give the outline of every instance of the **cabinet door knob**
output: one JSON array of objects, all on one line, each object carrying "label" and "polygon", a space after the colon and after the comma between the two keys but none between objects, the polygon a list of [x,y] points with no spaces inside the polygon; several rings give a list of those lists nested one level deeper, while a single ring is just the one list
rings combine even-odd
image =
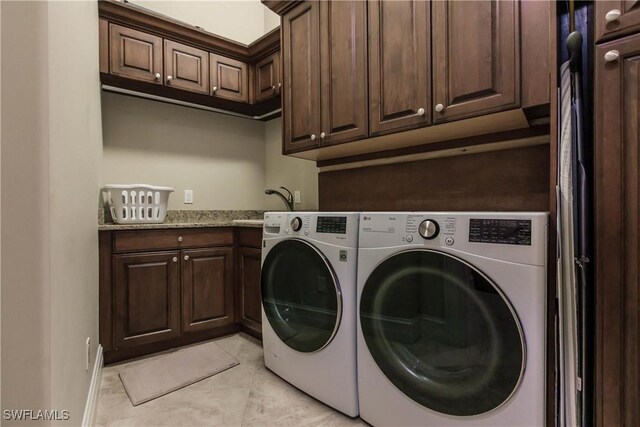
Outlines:
[{"label": "cabinet door knob", "polygon": [[215,94],[217,92],[218,88],[217,86],[214,86],[212,90],[213,93]]},{"label": "cabinet door knob", "polygon": [[159,80],[161,78],[161,74],[159,73],[155,73],[154,77],[155,77],[156,80]]},{"label": "cabinet door knob", "polygon": [[316,135],[315,134],[311,134],[310,138],[312,141],[316,139]]},{"label": "cabinet door knob", "polygon": [[611,62],[616,61],[619,57],[619,51],[615,50],[611,50],[607,52],[606,52],[604,56],[604,60],[607,62]]},{"label": "cabinet door knob", "polygon": [[187,255],[185,255],[184,258],[185,261],[188,261],[189,260],[189,256]]},{"label": "cabinet door knob", "polygon": [[281,88],[282,85],[283,84],[279,82],[278,84],[278,88]]},{"label": "cabinet door knob", "polygon": [[169,82],[174,79],[173,78],[171,75],[168,75],[167,78],[167,82]]},{"label": "cabinet door knob", "polygon": [[276,91],[276,85],[273,85],[272,88],[273,91]]},{"label": "cabinet door knob", "polygon": [[437,104],[435,107],[435,111],[437,112],[441,112],[445,109],[444,108],[443,104]]},{"label": "cabinet door knob", "polygon": [[172,260],[174,263],[178,261],[178,259],[175,255],[172,259]]},{"label": "cabinet door knob", "polygon": [[320,138],[323,139],[325,138],[326,134],[325,132],[321,132],[320,134]]},{"label": "cabinet door knob", "polygon": [[180,236],[177,238],[178,242],[182,242],[183,240],[183,238],[184,237]]},{"label": "cabinet door knob", "polygon": [[422,107],[417,109],[417,115],[422,116],[426,113],[425,112],[424,107],[423,109]]},{"label": "cabinet door knob", "polygon": [[605,18],[607,22],[611,22],[619,20],[618,19],[621,15],[621,11],[617,9],[613,9],[606,13]]}]

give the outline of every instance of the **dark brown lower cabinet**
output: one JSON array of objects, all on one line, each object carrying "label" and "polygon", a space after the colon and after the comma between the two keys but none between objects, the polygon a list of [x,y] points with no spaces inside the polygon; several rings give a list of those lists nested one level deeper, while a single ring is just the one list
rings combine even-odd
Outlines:
[{"label": "dark brown lower cabinet", "polygon": [[223,247],[224,248],[186,250],[182,251],[182,317],[183,331],[198,331],[220,327],[234,322],[233,273],[233,248]]},{"label": "dark brown lower cabinet", "polygon": [[640,112],[640,33],[595,47],[595,191],[596,340],[595,369],[596,373],[595,426],[640,426],[640,257]]},{"label": "dark brown lower cabinet", "polygon": [[237,295],[238,301],[237,307],[238,311],[238,319],[244,332],[260,338],[262,333],[261,324],[262,317],[261,312],[261,303],[262,305],[260,284],[261,276],[261,262],[262,228],[238,228],[238,252],[237,263],[238,291]]},{"label": "dark brown lower cabinet", "polygon": [[128,230],[100,231],[100,264],[99,313],[100,343],[104,349],[105,364],[111,363],[238,332],[242,329],[237,319],[236,288],[236,230],[232,228],[214,228]]},{"label": "dark brown lower cabinet", "polygon": [[114,321],[114,343],[117,348],[123,348],[156,342],[180,336],[180,288],[178,252],[163,252],[159,253],[118,255],[114,256],[114,270],[115,274],[114,287],[115,292]]},{"label": "dark brown lower cabinet", "polygon": [[261,250],[256,248],[241,247],[239,251],[239,280],[240,284],[239,288],[240,294],[239,302],[240,314],[240,321],[244,327],[251,329],[257,333],[261,333],[261,292],[260,287],[261,265]]}]

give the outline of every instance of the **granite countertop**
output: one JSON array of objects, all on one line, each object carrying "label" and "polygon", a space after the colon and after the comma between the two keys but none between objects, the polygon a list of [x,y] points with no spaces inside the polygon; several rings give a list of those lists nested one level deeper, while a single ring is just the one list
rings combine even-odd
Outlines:
[{"label": "granite countertop", "polygon": [[105,217],[105,211],[99,208],[98,219],[98,230],[102,231],[121,230],[148,229],[202,228],[239,226],[244,227],[262,228],[262,219],[265,211],[249,210],[168,210],[164,223],[158,224],[114,224],[107,210]]}]

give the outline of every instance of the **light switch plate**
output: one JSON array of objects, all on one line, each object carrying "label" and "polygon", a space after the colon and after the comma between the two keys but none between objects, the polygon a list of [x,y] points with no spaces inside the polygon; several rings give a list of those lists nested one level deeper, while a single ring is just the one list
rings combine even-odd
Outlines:
[{"label": "light switch plate", "polygon": [[193,190],[184,190],[184,203],[187,204],[193,204]]},{"label": "light switch plate", "polygon": [[297,203],[301,203],[301,192],[299,190],[295,190],[294,193],[294,202]]}]

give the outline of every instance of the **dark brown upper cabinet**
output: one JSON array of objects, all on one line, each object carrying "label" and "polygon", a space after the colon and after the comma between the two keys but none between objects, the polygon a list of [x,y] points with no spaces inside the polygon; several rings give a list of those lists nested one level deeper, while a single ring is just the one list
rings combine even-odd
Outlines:
[{"label": "dark brown upper cabinet", "polygon": [[179,251],[157,253],[120,255],[114,256],[115,292],[114,301],[114,348],[128,348],[161,341],[180,336],[180,282],[178,257]]},{"label": "dark brown upper cabinet", "polygon": [[284,152],[288,153],[320,147],[320,39],[320,2],[305,2],[294,8],[282,17],[282,60],[284,83],[282,104],[285,112],[283,119],[283,130]]},{"label": "dark brown upper cabinet", "polygon": [[110,72],[115,75],[138,80],[160,84],[163,82],[162,67],[162,38],[139,31],[117,25],[109,24],[110,40],[109,46],[110,54]]},{"label": "dark brown upper cabinet", "polygon": [[640,1],[636,0],[599,0],[595,2],[595,11],[594,15],[595,25],[595,34],[596,42],[612,39],[640,31]]},{"label": "dark brown upper cabinet", "polygon": [[320,20],[321,102],[321,126],[320,137],[322,146],[333,145],[364,138],[368,135],[367,80],[366,76],[367,64],[366,1],[335,1],[333,2],[320,2]]},{"label": "dark brown upper cabinet", "polygon": [[[99,61],[100,79],[104,90],[134,92],[140,96],[177,102],[195,107],[202,106],[206,109],[233,111],[248,118],[267,120],[280,116],[280,73],[279,69],[280,29],[274,29],[249,45],[238,43],[136,6],[113,0],[100,0],[98,4],[99,16]],[[256,66],[259,62],[259,75],[254,79]]]},{"label": "dark brown upper cabinet", "polygon": [[165,81],[167,85],[177,89],[187,90],[206,94],[209,90],[209,60],[207,52],[179,43],[168,40],[164,40],[164,47],[165,73]]},{"label": "dark brown upper cabinet", "polygon": [[638,261],[640,257],[640,241],[638,231],[640,227],[640,99],[640,33],[600,45],[595,48],[594,110],[595,128],[594,162],[595,166],[595,314],[596,324],[595,350],[596,426],[640,426],[640,369],[640,270]]},{"label": "dark brown upper cabinet", "polygon": [[280,56],[279,51],[256,62],[255,67],[254,86],[255,102],[260,102],[271,98],[279,94],[282,86],[280,74]]},{"label": "dark brown upper cabinet", "polygon": [[181,252],[182,260],[182,309],[183,331],[191,332],[217,328],[234,323],[233,248],[214,248],[212,249],[201,249],[185,250]]},{"label": "dark brown upper cabinet", "polygon": [[431,121],[430,97],[430,36],[431,32],[430,3],[422,0],[408,1],[386,1],[374,0],[369,3],[369,111],[371,134],[376,135],[393,132],[404,129],[428,125]]},{"label": "dark brown upper cabinet", "polygon": [[228,58],[215,54],[210,54],[211,80],[211,94],[218,97],[243,102],[249,102],[248,85],[248,71],[246,63]]},{"label": "dark brown upper cabinet", "polygon": [[337,2],[303,2],[288,12],[282,17],[283,40],[282,56],[284,87],[283,98],[284,152],[289,153],[343,143],[366,137],[368,133],[367,117],[366,38],[366,3],[358,1],[341,1]]},{"label": "dark brown upper cabinet", "polygon": [[503,1],[494,0],[490,1],[436,1],[432,3],[433,41],[433,122],[437,123],[466,118],[518,107],[520,100],[520,70],[519,11],[518,2],[511,0]]},{"label": "dark brown upper cabinet", "polygon": [[[362,156],[388,153],[391,158],[401,150],[416,146],[412,153],[433,151],[433,143],[441,143],[442,151],[449,151],[443,144],[447,141],[471,141],[472,137],[530,128],[534,119],[543,119],[550,111],[550,66],[555,37],[551,24],[551,3],[514,0],[494,1],[431,1],[413,0],[326,1],[322,2],[263,0],[263,4],[282,15],[283,104],[283,153],[322,162],[340,158],[347,162],[365,160]],[[367,142],[340,144],[363,139]],[[464,124],[448,123],[465,119]],[[537,143],[532,138],[522,143]]]}]

